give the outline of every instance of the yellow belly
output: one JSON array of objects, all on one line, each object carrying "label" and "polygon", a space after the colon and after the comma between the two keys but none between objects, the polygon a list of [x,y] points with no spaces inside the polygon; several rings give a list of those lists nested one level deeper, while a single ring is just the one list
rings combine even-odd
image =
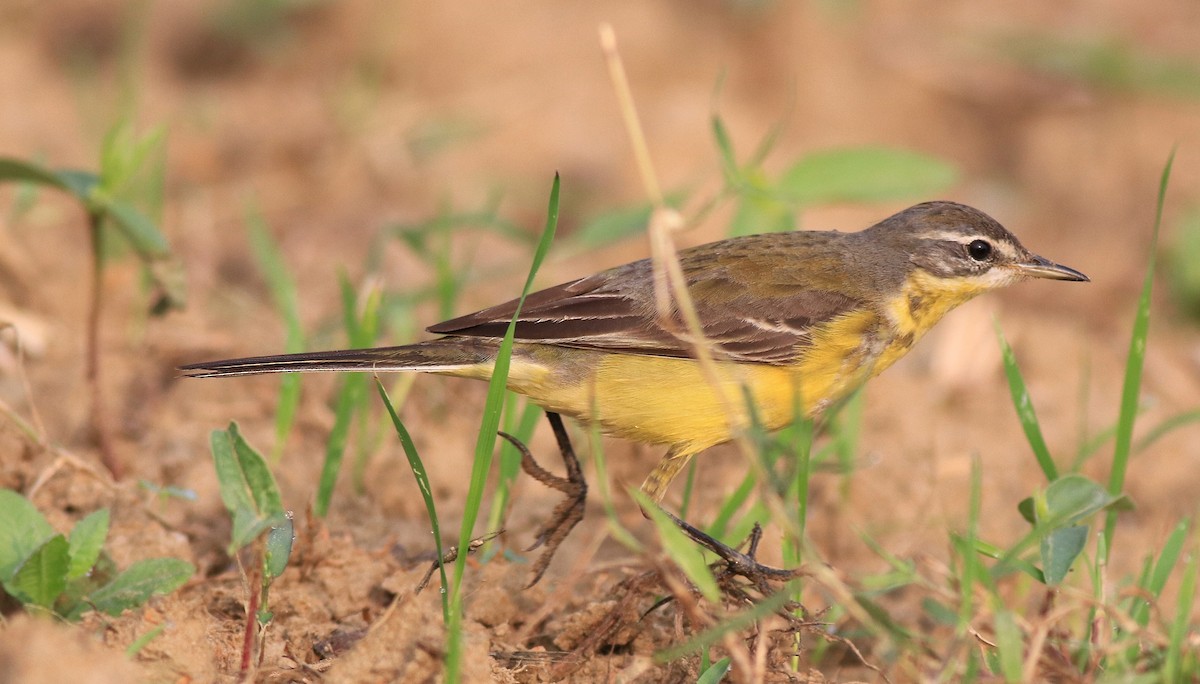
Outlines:
[{"label": "yellow belly", "polygon": [[878,351],[863,350],[864,330],[874,330],[878,317],[864,315],[845,319],[830,327],[810,353],[792,366],[716,363],[720,391],[716,390],[694,360],[533,345],[517,344],[508,387],[550,410],[601,426],[604,432],[644,443],[670,445],[679,453],[695,453],[731,439],[736,428],[751,423],[746,400],[753,401],[755,418],[768,430],[776,430],[794,422],[798,407],[805,417],[815,418],[885,366],[879,364]]},{"label": "yellow belly", "polygon": [[[936,291],[931,283],[915,278],[901,294],[880,310],[866,308],[841,316],[811,332],[810,342],[794,364],[785,365],[717,363],[720,392],[716,391],[694,360],[521,343],[515,345],[508,387],[550,410],[598,425],[607,433],[645,443],[670,445],[676,453],[691,454],[731,439],[735,428],[749,424],[748,398],[759,423],[770,431],[793,423],[798,406],[805,417],[814,419],[903,356],[947,311],[977,293],[965,291],[950,293]],[[455,370],[452,374],[483,378],[490,376],[490,364]]]}]

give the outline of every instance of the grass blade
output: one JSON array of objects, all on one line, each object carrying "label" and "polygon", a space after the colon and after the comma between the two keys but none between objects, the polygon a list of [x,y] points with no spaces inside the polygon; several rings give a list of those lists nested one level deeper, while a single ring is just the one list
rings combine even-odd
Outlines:
[{"label": "grass blade", "polygon": [[[481,503],[487,475],[489,471],[506,390],[506,384],[517,321],[525,298],[531,290],[535,276],[548,251],[556,229],[559,211],[560,178],[556,173],[551,191],[546,224],[535,252],[521,296],[502,342],[495,362],[484,409],[458,543],[458,548],[464,550],[468,548]],[[454,579],[450,603],[450,619],[448,629],[448,650],[446,658],[446,681],[454,684],[460,681],[462,650],[462,577],[465,571],[466,552],[457,557],[454,569]]]},{"label": "grass blade", "polygon": [[[343,458],[352,422],[357,409],[363,406],[367,392],[367,375],[360,373],[350,373],[343,376],[335,407],[335,419],[327,444],[326,453],[313,512],[322,518],[326,515]],[[370,301],[361,321],[357,318],[357,299],[355,291],[344,273],[339,278],[345,324],[348,334],[350,348],[364,348],[373,346],[375,335],[374,317]]]},{"label": "grass blade", "polygon": [[426,508],[436,549],[442,590],[440,594],[442,599],[443,623],[448,625],[450,616],[449,595],[446,589],[448,582],[444,564],[440,561],[444,556],[441,539],[440,527],[429,478],[411,436],[399,418],[383,385],[376,376],[376,387],[390,417],[418,486]]},{"label": "grass blade", "polygon": [[1059,473],[1043,437],[1035,410],[1012,349],[1002,332],[998,320],[995,325],[1002,352],[1004,368],[1010,390],[1011,398],[1027,440],[1047,480],[1052,482],[1058,479]]},{"label": "grass blade", "polygon": [[[246,211],[246,220],[251,248],[267,282],[276,307],[279,311],[286,327],[285,353],[297,353],[304,350],[304,337],[299,315],[298,298],[294,282],[289,273],[282,254],[270,233],[264,218],[256,206],[250,205]],[[276,464],[280,459],[298,407],[300,396],[300,373],[285,373],[282,379],[276,414],[276,438],[270,461]]]},{"label": "grass blade", "polygon": [[[499,458],[498,478],[486,528],[490,530],[500,529],[507,514],[513,486],[521,466],[521,455],[512,444],[506,440],[501,443]],[[506,423],[505,431],[524,444],[528,444],[537,424],[544,414],[541,408],[532,402],[524,401],[524,408],[516,419],[517,407],[522,401],[518,396],[510,393],[507,407],[504,413]],[[495,548],[489,541],[484,557]]]},{"label": "grass blade", "polygon": [[[1167,651],[1163,668],[1163,681],[1172,682],[1186,681],[1192,677],[1184,677],[1185,658],[1190,651],[1194,668],[1196,655],[1194,650],[1189,650],[1186,643],[1190,631],[1189,620],[1194,608],[1194,600],[1196,592],[1197,576],[1200,572],[1200,556],[1193,554],[1188,560],[1178,594],[1175,618],[1169,629]],[[1195,677],[1194,671],[1190,676]]]},{"label": "grass blade", "polygon": [[[1133,427],[1137,412],[1148,335],[1150,307],[1158,240],[1162,219],[1162,212],[1175,154],[1173,148],[1164,167],[1160,180],[1154,225],[1149,250],[1148,264],[1134,322],[1118,418],[1113,461],[1108,487],[1110,494],[1119,495],[1123,488],[1131,451]],[[1107,516],[1104,534],[1110,553],[1118,515],[1117,510],[1110,510]]]}]

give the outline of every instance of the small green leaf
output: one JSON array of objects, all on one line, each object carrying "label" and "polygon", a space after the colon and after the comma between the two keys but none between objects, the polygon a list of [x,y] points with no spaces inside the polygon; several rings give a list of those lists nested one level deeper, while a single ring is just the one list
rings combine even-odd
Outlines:
[{"label": "small green leaf", "polygon": [[81,170],[64,169],[54,172],[62,185],[58,186],[76,196],[85,206],[91,206],[91,200],[100,183],[99,177],[93,173]]},{"label": "small green leaf", "polygon": [[1040,541],[1040,553],[1042,561],[1044,582],[1050,586],[1056,586],[1066,577],[1074,561],[1082,552],[1087,540],[1089,528],[1083,524],[1056,529]]},{"label": "small green leaf", "polygon": [[81,171],[67,170],[54,171],[35,163],[13,158],[0,157],[0,181],[24,182],[53,187],[70,193],[86,203],[91,191],[98,183],[98,178],[93,174]]},{"label": "small green leaf", "polygon": [[1019,513],[1026,521],[1032,525],[1035,524],[1037,519],[1034,508],[1034,502],[1033,497],[1027,497],[1019,502],[1017,508]]},{"label": "small green leaf", "polygon": [[239,466],[247,484],[257,510],[264,515],[284,514],[281,496],[270,470],[262,456],[242,438],[235,422],[231,423],[228,429],[238,460]]},{"label": "small green leaf", "polygon": [[230,551],[234,552],[273,526],[282,525],[285,515],[278,489],[268,467],[262,458],[239,434],[236,423],[231,423],[226,431],[214,431],[211,435],[211,446],[222,499],[232,516],[233,522]]},{"label": "small green leaf", "polygon": [[264,560],[264,566],[270,577],[279,577],[286,568],[295,538],[293,520],[289,514],[281,520],[279,524],[273,525],[267,535],[266,548],[266,554]]},{"label": "small green leaf", "polygon": [[1114,496],[1098,484],[1081,475],[1071,474],[1062,477],[1050,484],[1045,491],[1045,500],[1046,510],[1044,515],[1039,511],[1038,523],[1049,523],[1059,526],[1071,525],[1088,516],[1108,507],[1128,505],[1128,499],[1123,496]]},{"label": "small green leaf", "polygon": [[155,223],[131,205],[119,200],[112,199],[105,202],[103,207],[118,229],[129,241],[134,248],[143,259],[162,258],[169,256],[170,250],[168,242]]},{"label": "small green leaf", "polygon": [[120,574],[111,582],[92,593],[88,598],[87,603],[98,611],[115,616],[127,609],[137,607],[155,595],[170,593],[184,584],[195,573],[195,568],[188,562],[175,558],[154,558],[136,562]]},{"label": "small green leaf", "polygon": [[227,509],[234,515],[240,510],[252,510],[254,506],[253,499],[243,478],[236,458],[231,437],[227,431],[213,430],[210,434],[210,448],[213,456],[221,497]]},{"label": "small green leaf", "polygon": [[33,553],[55,534],[54,530],[36,508],[26,499],[12,490],[0,489],[0,581],[8,581],[20,565]]},{"label": "small green leaf", "polygon": [[5,584],[6,589],[26,603],[30,603],[49,609],[66,587],[66,575],[68,567],[68,541],[61,535],[54,535],[31,554],[27,560],[20,566],[11,580]]},{"label": "small green leaf", "polygon": [[909,151],[882,147],[859,147],[827,150],[810,154],[791,167],[782,177],[779,188],[781,194],[792,201],[805,205],[840,202],[869,202],[886,201],[937,194],[956,183],[958,172],[953,166],[937,158]]},{"label": "small green leaf", "polygon": [[109,529],[110,517],[109,510],[105,508],[96,511],[76,523],[70,534],[69,547],[70,564],[67,576],[67,580],[75,580],[86,576],[98,559]]}]

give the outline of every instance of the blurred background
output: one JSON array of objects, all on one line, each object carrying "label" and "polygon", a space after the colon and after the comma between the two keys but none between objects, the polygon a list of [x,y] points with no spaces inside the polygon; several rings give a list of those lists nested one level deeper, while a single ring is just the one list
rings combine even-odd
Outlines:
[{"label": "blurred background", "polygon": [[[101,378],[121,451],[135,477],[197,490],[195,508],[166,515],[192,522],[218,507],[206,452],[206,432],[236,418],[253,441],[272,443],[278,381],[178,381],[175,365],[211,358],[283,351],[288,333],[252,245],[256,229],[273,240],[295,284],[299,319],[309,349],[343,346],[339,279],[386,294],[381,342],[417,339],[425,325],[518,295],[556,171],[564,187],[558,241],[538,280],[545,286],[648,254],[641,228],[647,203],[598,43],[597,25],[609,21],[615,30],[661,185],[689,217],[728,187],[713,119],[718,116],[753,200],[726,198],[678,240],[693,245],[761,226],[858,230],[916,201],[940,198],[972,204],[1002,221],[1033,251],[1091,275],[1092,284],[1028,283],[958,310],[867,392],[858,467],[850,476],[815,480],[811,533],[826,559],[853,576],[885,565],[857,536],[863,531],[897,556],[944,552],[946,527],[961,527],[972,459],[979,458],[985,486],[983,532],[1002,539],[1022,532],[1015,504],[1041,482],[1007,395],[993,323],[997,319],[1016,350],[1051,449],[1067,463],[1115,420],[1132,317],[1149,257],[1159,179],[1171,149],[1179,148],[1164,212],[1140,425],[1147,426],[1200,405],[1200,5],[1191,0],[1083,2],[741,1],[454,3],[302,0],[151,2],[1,0],[0,13],[0,154],[59,168],[97,169],[106,137],[121,123],[132,136],[162,136],[147,152],[147,175],[124,190],[166,235],[187,292],[187,306],[157,318],[136,258],[114,258],[105,274]],[[6,358],[3,396],[23,414],[35,405],[51,441],[91,454],[83,351],[90,265],[83,214],[62,194],[10,184],[0,186],[0,304],[28,347],[28,391]],[[423,377],[414,384],[405,412],[449,517],[462,496],[484,387]],[[1140,507],[1124,519],[1131,537],[1158,540],[1180,516],[1195,514],[1200,443],[1194,427],[1174,432],[1140,454],[1127,490]],[[423,511],[394,449],[366,464],[365,499],[345,485],[346,508],[332,514],[359,537],[419,534]],[[894,167],[900,188],[783,201],[769,192],[829,150],[892,149],[916,157]],[[279,479],[300,503],[310,496],[329,426],[332,379],[319,377],[307,385]],[[700,458],[698,507],[725,496],[744,468],[734,451]],[[608,459],[617,482],[638,484],[659,454],[611,441]],[[520,490],[531,504],[510,525],[520,543],[555,500],[530,483]],[[1104,482],[1105,459],[1084,459],[1083,472]],[[1129,571],[1142,562],[1134,547],[1113,564]]]}]

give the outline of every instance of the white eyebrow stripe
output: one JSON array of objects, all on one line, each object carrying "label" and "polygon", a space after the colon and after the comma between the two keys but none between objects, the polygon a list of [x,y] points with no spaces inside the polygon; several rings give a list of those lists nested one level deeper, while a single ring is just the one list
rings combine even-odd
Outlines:
[{"label": "white eyebrow stripe", "polygon": [[981,234],[965,234],[947,231],[932,233],[927,233],[921,236],[926,239],[950,241],[965,245],[977,239],[985,240],[1002,253],[1007,259],[1015,259],[1019,256],[1015,248],[1008,241],[996,241],[993,237]]}]

